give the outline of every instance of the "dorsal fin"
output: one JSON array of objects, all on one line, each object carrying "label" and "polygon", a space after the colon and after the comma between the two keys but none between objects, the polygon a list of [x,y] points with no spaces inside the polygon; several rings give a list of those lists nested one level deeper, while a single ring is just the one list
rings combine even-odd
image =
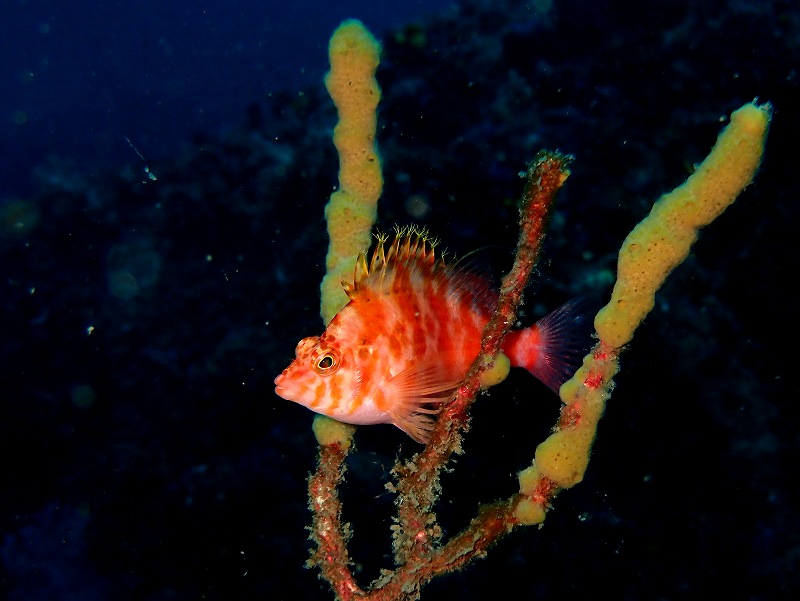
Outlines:
[{"label": "dorsal fin", "polygon": [[359,282],[363,282],[369,275],[369,270],[364,253],[359,253],[356,260],[354,271],[353,282],[348,282],[342,279],[341,284],[345,293],[350,300],[354,298],[357,292],[357,287]]},{"label": "dorsal fin", "polygon": [[342,282],[343,289],[351,301],[356,299],[361,292],[377,293],[389,291],[400,281],[406,283],[423,280],[446,282],[446,286],[440,289],[448,296],[449,302],[457,304],[468,299],[471,304],[486,313],[492,313],[498,294],[488,285],[488,279],[467,268],[447,265],[442,253],[435,253],[440,240],[431,236],[427,229],[414,225],[401,227],[395,226],[393,238],[383,233],[375,233],[377,244],[368,257],[361,252],[356,260],[353,282]]},{"label": "dorsal fin", "polygon": [[395,227],[394,236],[390,239],[385,233],[375,233],[377,244],[368,258],[361,252],[357,258],[354,272],[353,283],[342,283],[345,292],[351,299],[357,295],[359,288],[368,286],[374,289],[382,289],[392,283],[393,278],[399,270],[416,269],[431,275],[443,274],[446,268],[443,258],[436,256],[435,249],[439,241],[430,235],[426,229],[415,225]]}]

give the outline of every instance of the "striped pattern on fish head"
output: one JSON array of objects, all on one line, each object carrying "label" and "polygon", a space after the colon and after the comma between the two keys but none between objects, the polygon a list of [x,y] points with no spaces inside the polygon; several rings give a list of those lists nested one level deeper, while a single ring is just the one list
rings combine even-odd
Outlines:
[{"label": "striped pattern on fish head", "polygon": [[357,302],[352,302],[335,316],[322,336],[305,338],[297,344],[295,360],[275,380],[277,394],[285,399],[299,403],[314,411],[347,423],[358,424],[390,423],[387,404],[390,400],[381,392],[385,383],[396,372],[392,354],[383,352],[382,345],[376,344],[376,334],[379,338],[381,329],[373,320],[365,321]]},{"label": "striped pattern on fish head", "polygon": [[358,369],[354,369],[352,352],[326,333],[322,335],[304,338],[297,344],[294,361],[275,379],[276,387],[275,391],[280,397],[303,405],[316,412],[336,418],[347,414],[351,399],[361,387],[361,377]]}]

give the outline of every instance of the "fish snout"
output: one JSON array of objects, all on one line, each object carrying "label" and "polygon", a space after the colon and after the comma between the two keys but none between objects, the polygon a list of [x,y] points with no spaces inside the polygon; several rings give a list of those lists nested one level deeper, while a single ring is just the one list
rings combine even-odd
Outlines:
[{"label": "fish snout", "polygon": [[279,396],[287,400],[291,400],[289,397],[289,391],[287,387],[290,383],[290,381],[287,376],[288,367],[280,374],[274,379],[275,389],[275,393]]}]

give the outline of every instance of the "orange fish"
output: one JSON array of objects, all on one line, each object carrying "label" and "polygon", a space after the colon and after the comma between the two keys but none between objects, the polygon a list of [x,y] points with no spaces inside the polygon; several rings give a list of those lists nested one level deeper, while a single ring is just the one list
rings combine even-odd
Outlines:
[{"label": "orange fish", "polygon": [[[497,295],[482,278],[466,270],[447,265],[435,255],[434,244],[423,230],[409,228],[398,230],[391,244],[381,235],[368,263],[363,254],[358,257],[353,284],[342,283],[350,302],[335,316],[321,336],[306,337],[297,344],[295,360],[275,379],[277,395],[347,424],[393,424],[422,444],[428,440],[438,408],[458,386],[479,352],[482,331],[492,315]],[[526,329],[510,331],[501,347],[513,366],[522,366],[556,392],[571,375],[583,355],[588,337],[579,335],[588,329],[580,302],[565,305]]]}]

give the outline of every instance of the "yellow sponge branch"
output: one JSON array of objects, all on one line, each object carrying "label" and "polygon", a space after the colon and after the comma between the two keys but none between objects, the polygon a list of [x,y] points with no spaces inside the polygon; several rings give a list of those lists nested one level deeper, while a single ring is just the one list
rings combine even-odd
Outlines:
[{"label": "yellow sponge branch", "polygon": [[684,184],[664,196],[656,202],[648,216],[635,227],[625,240],[619,254],[617,279],[610,302],[598,314],[595,320],[595,327],[600,338],[612,348],[619,348],[630,341],[636,328],[653,307],[655,293],[672,270],[686,258],[699,230],[720,215],[752,180],[761,162],[771,111],[770,104],[759,106],[751,102],[732,113],[730,124],[723,130],[709,155]]},{"label": "yellow sponge branch", "polygon": [[[573,377],[561,386],[560,395],[563,404],[559,421],[553,433],[537,447],[534,463],[536,471],[520,474],[521,492],[525,502],[518,505],[520,523],[538,524],[540,516],[535,510],[537,495],[530,493],[547,487],[568,488],[581,481],[587,468],[597,426],[613,386],[613,379],[619,368],[618,358],[623,346],[631,340],[635,330],[654,305],[655,294],[671,271],[685,259],[700,229],[720,215],[752,180],[761,162],[771,114],[769,104],[760,106],[750,103],[735,111],[708,156],[686,182],[657,201],[649,215],[636,226],[623,243],[619,256],[617,279],[610,302],[595,316],[595,327],[599,341]],[[530,481],[530,473],[536,474],[535,482]]]},{"label": "yellow sponge branch", "polygon": [[371,232],[377,216],[377,202],[382,192],[383,182],[380,159],[375,142],[376,135],[377,107],[381,93],[374,75],[380,60],[381,46],[360,21],[348,19],[338,27],[330,40],[329,49],[330,70],[325,79],[326,87],[337,108],[339,120],[334,130],[333,138],[339,157],[339,190],[333,193],[325,210],[329,239],[329,246],[326,262],[327,271],[321,285],[321,315],[326,326],[347,301],[341,285],[342,280],[351,282],[356,259],[359,253],[368,250],[371,240]]}]

